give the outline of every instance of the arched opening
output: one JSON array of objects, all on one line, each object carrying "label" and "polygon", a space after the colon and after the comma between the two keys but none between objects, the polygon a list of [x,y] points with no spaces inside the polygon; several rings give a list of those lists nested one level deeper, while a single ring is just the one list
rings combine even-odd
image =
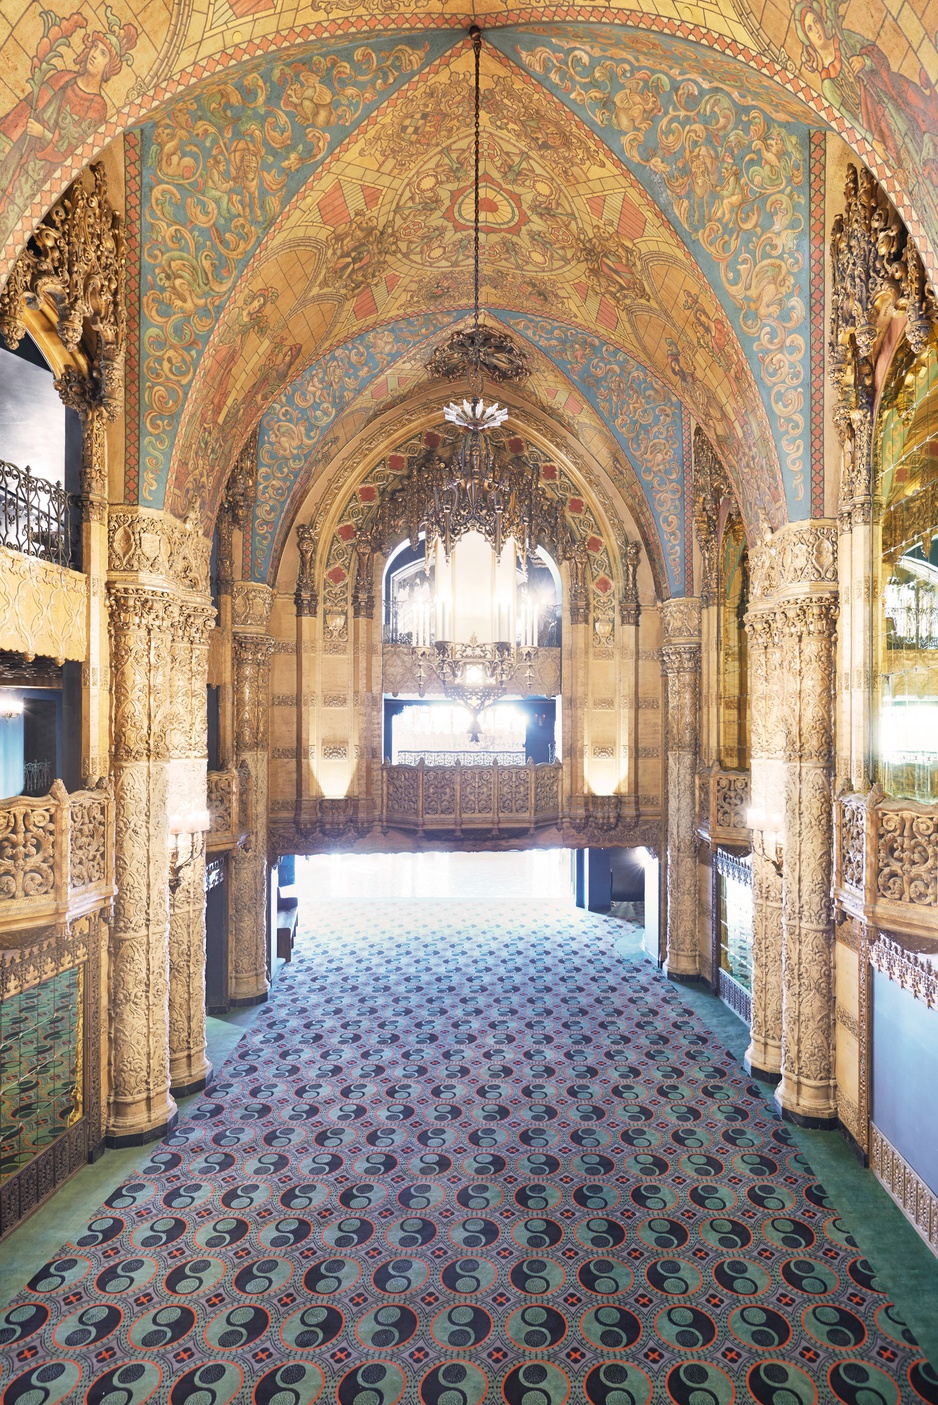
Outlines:
[{"label": "arched opening", "polygon": [[876,433],[876,492],[882,508],[877,545],[874,541],[877,606],[874,613],[873,775],[888,795],[929,803],[938,799],[938,334],[934,334],[917,357],[904,342],[893,361],[882,395]]}]

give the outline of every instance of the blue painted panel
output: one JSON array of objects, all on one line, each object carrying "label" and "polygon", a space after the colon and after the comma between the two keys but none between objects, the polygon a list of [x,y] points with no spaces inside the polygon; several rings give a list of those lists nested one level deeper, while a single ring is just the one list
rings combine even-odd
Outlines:
[{"label": "blue painted panel", "polygon": [[938,1011],[930,1008],[881,973],[874,971],[873,992],[873,1120],[878,1128],[933,1191],[938,1194],[938,1118],[935,1114],[935,1091],[938,1086]]}]

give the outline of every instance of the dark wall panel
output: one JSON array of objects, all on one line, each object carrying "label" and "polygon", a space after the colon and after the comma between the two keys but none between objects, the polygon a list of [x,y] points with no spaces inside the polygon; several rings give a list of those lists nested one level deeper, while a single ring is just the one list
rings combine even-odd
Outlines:
[{"label": "dark wall panel", "polygon": [[935,1115],[935,1091],[938,1086],[938,1011],[930,1008],[880,972],[873,972],[873,1120],[878,1128],[933,1191],[938,1194],[938,1119]]}]

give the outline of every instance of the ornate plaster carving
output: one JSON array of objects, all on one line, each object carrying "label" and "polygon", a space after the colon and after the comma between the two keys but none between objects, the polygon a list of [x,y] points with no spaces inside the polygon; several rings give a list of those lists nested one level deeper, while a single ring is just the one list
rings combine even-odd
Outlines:
[{"label": "ornate plaster carving", "polygon": [[791,524],[774,533],[768,534],[750,549],[750,599],[753,607],[785,593],[802,592],[809,586],[833,589],[837,586],[837,528],[831,523],[800,522]]},{"label": "ornate plaster carving", "polygon": [[274,591],[266,585],[252,582],[239,582],[234,585],[232,617],[234,628],[239,631],[252,631],[263,633],[267,628],[274,600]]},{"label": "ornate plaster carving", "polygon": [[195,514],[183,522],[167,514],[137,507],[123,506],[110,510],[108,521],[108,554],[109,568],[112,574],[157,577],[183,591],[207,594],[209,586],[209,563],[212,543],[202,535]]},{"label": "ornate plaster carving", "polygon": [[123,373],[125,248],[120,219],[109,202],[104,166],[95,162],[49,210],[16,260],[5,286],[0,291],[0,333],[9,347],[16,348],[26,331],[23,310],[49,304],[55,310],[57,333],[68,352],[77,352],[84,340],[92,349],[91,372],[95,399],[110,420],[123,410]]},{"label": "ornate plaster carving", "polygon": [[87,618],[88,578],[84,575],[0,546],[0,648],[24,654],[30,660],[35,656],[44,656],[60,662],[64,659],[83,660],[87,657]]}]

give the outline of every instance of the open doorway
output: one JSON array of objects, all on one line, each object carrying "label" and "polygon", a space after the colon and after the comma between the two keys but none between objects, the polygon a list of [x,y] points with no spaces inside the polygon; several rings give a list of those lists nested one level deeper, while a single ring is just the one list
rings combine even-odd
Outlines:
[{"label": "open doorway", "polygon": [[570,853],[563,849],[534,849],[502,852],[436,852],[381,854],[336,853],[296,859],[296,895],[303,907],[323,902],[378,903],[419,899],[474,903],[499,902],[553,902],[572,905]]}]

